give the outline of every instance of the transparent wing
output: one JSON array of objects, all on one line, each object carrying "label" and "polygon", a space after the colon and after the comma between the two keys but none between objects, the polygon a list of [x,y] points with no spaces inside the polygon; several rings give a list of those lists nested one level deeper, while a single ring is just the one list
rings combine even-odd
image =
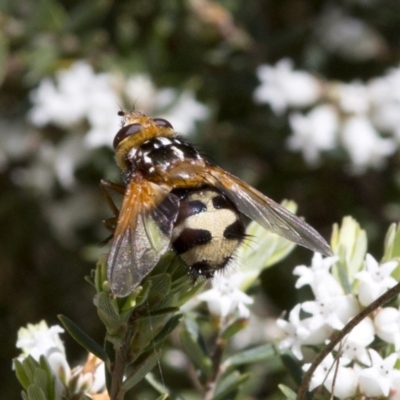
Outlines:
[{"label": "transparent wing", "polygon": [[148,273],[155,267],[161,256],[168,248],[174,223],[178,214],[179,204],[178,198],[163,187],[144,180],[136,180],[127,185],[107,263],[107,274],[112,292],[119,297],[126,296],[134,290]]},{"label": "transparent wing", "polygon": [[236,206],[239,211],[258,223],[263,227],[289,240],[316,252],[326,255],[332,255],[332,252],[328,244],[317,231],[301,219],[277,203],[267,197],[238,178],[215,166],[207,166],[206,180],[223,192]]}]

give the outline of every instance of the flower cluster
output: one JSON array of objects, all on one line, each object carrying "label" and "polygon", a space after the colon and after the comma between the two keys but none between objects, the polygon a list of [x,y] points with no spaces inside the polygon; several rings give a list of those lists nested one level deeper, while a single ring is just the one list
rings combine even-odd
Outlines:
[{"label": "flower cluster", "polygon": [[179,90],[171,88],[158,89],[147,74],[137,73],[126,78],[119,74],[110,72],[97,74],[86,61],[77,61],[68,68],[58,71],[53,78],[46,78],[29,94],[33,105],[29,115],[29,120],[35,126],[40,128],[49,125],[58,127],[69,133],[55,144],[50,141],[43,140],[31,167],[17,172],[14,180],[20,184],[38,182],[35,186],[45,189],[51,180],[52,172],[64,188],[70,188],[75,184],[74,173],[77,168],[87,161],[90,151],[102,146],[110,147],[121,120],[117,114],[123,104],[130,110],[133,106],[138,110],[168,119],[177,131],[183,134],[190,134],[195,131],[196,123],[207,119],[209,115],[209,109],[195,99],[195,93],[190,89]]},{"label": "flower cluster", "polygon": [[[261,83],[254,93],[254,100],[258,103],[267,103],[278,116],[290,108],[289,121],[292,133],[287,142],[288,148],[293,151],[301,151],[305,160],[311,165],[317,165],[320,160],[320,152],[342,148],[347,152],[351,162],[351,172],[362,173],[368,168],[380,168],[385,164],[385,160],[398,150],[400,142],[400,67],[391,69],[383,76],[364,82],[357,81],[349,83],[324,80],[306,71],[294,70],[292,61],[284,58],[274,66],[261,65],[256,72]],[[307,108],[307,112],[292,111],[297,108]]]},{"label": "flower cluster", "polygon": [[[17,375],[28,394],[37,391],[43,392],[45,398],[57,400],[67,397],[81,398],[84,394],[100,399],[105,390],[105,374],[104,363],[92,354],[89,355],[84,365],[71,369],[66,358],[64,346],[59,336],[64,330],[58,325],[49,328],[44,320],[35,325],[30,324],[25,328],[21,328],[18,333],[18,338],[16,346],[22,350],[22,354],[14,360],[14,367],[17,371]],[[35,374],[39,374],[38,370],[41,370],[41,380],[36,379]]]},{"label": "flower cluster", "polygon": [[[303,362],[311,359],[315,353],[311,350],[328,342],[333,333],[340,330],[366,306],[370,304],[398,282],[392,276],[398,265],[398,261],[393,258],[392,250],[387,250],[383,261],[380,265],[370,254],[366,254],[366,237],[355,221],[346,217],[340,231],[335,230],[332,240],[332,246],[336,256],[324,258],[316,253],[313,258],[311,267],[297,266],[293,273],[299,277],[296,284],[297,288],[308,285],[316,299],[296,305],[290,313],[287,321],[283,319],[278,320],[278,324],[286,334],[280,345],[281,350],[289,349],[297,359]],[[310,391],[322,385],[337,398],[348,398],[361,395],[370,397],[391,395],[393,399],[399,397],[399,381],[400,371],[395,365],[399,357],[400,343],[400,308],[391,306],[378,309],[374,314],[363,320],[351,331],[335,349],[334,354],[330,353],[318,367],[311,380]],[[394,243],[394,226],[389,232],[386,245],[387,249]],[[304,363],[303,369],[307,370],[311,364]]]},{"label": "flower cluster", "polygon": [[181,92],[171,88],[157,89],[149,76],[141,73],[125,78],[119,75],[111,73],[95,73],[90,65],[83,61],[78,61],[71,65],[69,69],[57,71],[54,80],[46,77],[31,94],[33,107],[30,113],[30,120],[36,126],[41,127],[47,124],[53,124],[62,128],[73,128],[85,121],[89,124],[89,129],[86,134],[85,141],[87,147],[92,148],[102,146],[110,146],[120,120],[117,114],[120,105],[128,103],[130,108],[134,105],[136,109],[148,113],[154,113],[169,120],[176,130],[185,134],[193,132],[195,127],[195,121],[201,121],[208,117],[208,108],[195,100],[193,91],[188,89]]}]

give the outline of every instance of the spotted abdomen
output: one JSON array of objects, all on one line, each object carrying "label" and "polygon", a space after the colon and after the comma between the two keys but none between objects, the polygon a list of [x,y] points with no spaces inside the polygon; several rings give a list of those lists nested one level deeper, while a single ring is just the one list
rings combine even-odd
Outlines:
[{"label": "spotted abdomen", "polygon": [[245,227],[241,215],[232,202],[216,189],[206,187],[201,189],[185,191],[175,191],[180,198],[180,209],[172,236],[172,244],[173,248],[186,264],[191,274],[195,276],[202,275],[208,278],[213,277],[214,272],[225,267],[232,258],[233,253],[245,237]]}]

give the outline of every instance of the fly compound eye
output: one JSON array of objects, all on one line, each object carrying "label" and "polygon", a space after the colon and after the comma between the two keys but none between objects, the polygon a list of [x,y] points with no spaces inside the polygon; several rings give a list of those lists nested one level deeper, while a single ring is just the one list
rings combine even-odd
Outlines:
[{"label": "fly compound eye", "polygon": [[127,137],[133,135],[137,133],[142,129],[142,125],[140,124],[132,124],[125,126],[118,131],[114,139],[113,144],[114,149],[116,149],[119,144]]},{"label": "fly compound eye", "polygon": [[153,119],[153,120],[156,125],[156,126],[168,128],[173,129],[173,125],[172,127],[171,123],[164,119],[160,118],[158,118]]}]

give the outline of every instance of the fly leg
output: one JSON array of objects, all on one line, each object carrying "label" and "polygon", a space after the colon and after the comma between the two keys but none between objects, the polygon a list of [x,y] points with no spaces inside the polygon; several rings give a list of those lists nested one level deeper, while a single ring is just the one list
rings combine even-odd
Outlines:
[{"label": "fly leg", "polygon": [[107,203],[113,214],[113,217],[108,218],[102,221],[102,222],[106,229],[113,233],[100,243],[100,245],[104,245],[112,239],[117,223],[119,214],[119,210],[111,196],[109,191],[113,191],[121,194],[125,194],[125,186],[113,183],[102,179],[100,184],[107,202]]}]

